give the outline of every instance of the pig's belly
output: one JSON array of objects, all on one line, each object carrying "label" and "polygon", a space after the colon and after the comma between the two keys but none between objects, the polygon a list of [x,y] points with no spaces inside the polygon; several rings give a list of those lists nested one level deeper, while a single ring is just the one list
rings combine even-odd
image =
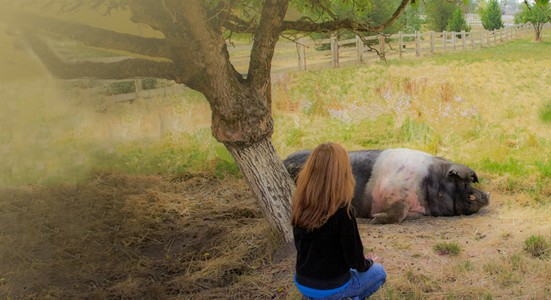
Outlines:
[{"label": "pig's belly", "polygon": [[415,212],[425,214],[427,210],[421,205],[424,194],[421,188],[423,179],[426,178],[430,161],[430,157],[417,151],[405,149],[394,149],[385,151],[381,154],[374,166],[373,176],[368,184],[368,190],[371,189],[372,202],[371,211],[371,215],[385,211],[385,203],[387,207],[395,203],[400,202],[406,205],[408,212]]}]

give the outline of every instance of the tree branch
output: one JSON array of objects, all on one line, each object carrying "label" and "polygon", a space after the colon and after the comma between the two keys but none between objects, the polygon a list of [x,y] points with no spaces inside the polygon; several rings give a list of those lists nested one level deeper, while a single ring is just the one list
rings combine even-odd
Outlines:
[{"label": "tree branch", "polygon": [[171,58],[170,46],[165,39],[149,38],[145,38],[123,33],[118,33],[113,31],[91,27],[91,26],[52,19],[24,13],[19,13],[16,19],[20,26],[33,30],[39,29],[44,31],[61,35],[84,43],[84,44],[107,49],[121,50],[136,54],[153,57]]},{"label": "tree branch", "polygon": [[169,62],[157,62],[141,59],[128,59],[114,63],[106,63],[86,62],[68,63],[64,61],[40,38],[34,34],[29,32],[24,32],[25,39],[36,54],[46,66],[51,73],[57,77],[64,79],[69,79],[84,78],[88,77],[106,79],[122,79],[142,77],[152,77],[172,80],[176,79],[176,75],[173,64]]},{"label": "tree branch", "polygon": [[271,63],[274,53],[276,44],[281,33],[281,25],[286,13],[288,5],[288,0],[266,0],[263,7],[262,16],[260,20],[259,26],[255,32],[253,46],[251,52],[251,59],[249,65],[248,78],[253,86],[260,86],[265,88],[269,88],[269,81],[271,69]]},{"label": "tree branch", "polygon": [[222,24],[225,28],[231,31],[239,33],[254,33],[258,26],[258,24],[255,24],[255,20],[247,21],[240,18],[230,13],[225,12],[221,12],[221,18],[225,19]]},{"label": "tree branch", "polygon": [[375,26],[368,24],[359,23],[351,19],[343,19],[323,22],[317,23],[305,20],[289,21],[284,21],[282,25],[282,30],[292,30],[304,32],[328,32],[343,29],[348,29],[363,32],[380,32],[395,23],[410,2],[412,0],[402,0],[402,2],[393,14],[385,23]]}]

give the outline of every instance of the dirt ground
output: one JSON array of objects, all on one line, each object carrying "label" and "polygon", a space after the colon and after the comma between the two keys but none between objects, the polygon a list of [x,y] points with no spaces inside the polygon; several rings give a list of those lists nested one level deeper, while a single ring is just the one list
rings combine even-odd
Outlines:
[{"label": "dirt ground", "polygon": [[[108,173],[97,173],[81,184],[51,187],[25,186],[0,189],[0,298],[23,299],[301,299],[292,282],[294,251],[292,245],[282,243],[264,220],[244,182],[235,178],[219,179],[206,174],[197,174],[178,177],[152,176],[132,176]],[[371,225],[360,219],[360,229],[366,250],[378,254],[388,273],[388,283],[372,297],[378,299],[551,299],[551,260],[534,258],[523,251],[523,243],[529,236],[537,234],[551,239],[551,210],[549,206],[535,207],[522,206],[515,195],[501,195],[493,193],[491,205],[475,215],[446,218],[427,217],[397,225]],[[443,242],[456,243],[462,250],[458,256],[442,255],[433,250],[435,244]]]}]

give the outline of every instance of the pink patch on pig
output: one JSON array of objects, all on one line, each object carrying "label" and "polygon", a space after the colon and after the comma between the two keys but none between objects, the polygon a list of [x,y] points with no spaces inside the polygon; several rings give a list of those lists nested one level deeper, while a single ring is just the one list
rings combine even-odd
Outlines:
[{"label": "pink patch on pig", "polygon": [[415,212],[425,214],[426,211],[418,198],[422,180],[426,177],[431,160],[431,156],[423,152],[407,149],[390,149],[382,152],[374,166],[372,178],[368,184],[368,191],[371,186],[372,203],[371,210],[371,215],[384,212],[384,201],[388,202],[407,201],[409,207],[408,212]]}]

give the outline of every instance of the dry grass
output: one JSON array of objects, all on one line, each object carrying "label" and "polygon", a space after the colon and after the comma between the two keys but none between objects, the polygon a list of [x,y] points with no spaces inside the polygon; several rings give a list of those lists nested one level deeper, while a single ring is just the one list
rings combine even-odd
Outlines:
[{"label": "dry grass", "polygon": [[[0,247],[1,267],[0,298],[21,298],[25,299],[64,298],[177,298],[181,299],[213,297],[246,298],[259,295],[276,296],[279,287],[288,285],[290,273],[277,275],[277,252],[281,242],[263,219],[244,183],[238,180],[221,181],[207,174],[173,178],[155,176],[143,177],[99,173],[88,181],[75,186],[5,188],[0,191],[1,204],[0,233],[3,242]],[[266,288],[267,281],[272,288]]]},{"label": "dry grass", "polygon": [[[99,173],[77,186],[3,188],[0,192],[2,216],[0,220],[1,253],[0,297],[23,299],[65,298],[234,299],[301,299],[292,282],[294,255],[289,245],[281,247],[280,241],[264,220],[244,182],[237,179],[220,180],[204,173],[180,177],[133,176]],[[371,225],[360,220],[360,229],[366,251],[378,253],[389,275],[387,284],[374,295],[374,299],[470,299],[477,298],[544,299],[551,291],[551,260],[535,258],[524,251],[524,240],[536,234],[551,241],[551,209],[547,207],[536,209],[519,205],[513,196],[494,194],[491,205],[475,215],[467,217],[437,218],[428,217],[398,225]],[[458,256],[443,255],[432,248],[439,243],[457,244],[462,250]]]},{"label": "dry grass", "polygon": [[[372,247],[374,252],[381,254],[389,275],[389,282],[377,295],[374,299],[451,299],[478,299],[482,298],[511,299],[544,299],[549,294],[550,278],[547,273],[551,267],[551,261],[534,259],[523,251],[524,240],[532,234],[542,234],[551,239],[551,231],[548,225],[551,219],[550,208],[540,211],[518,207],[516,204],[511,204],[514,198],[502,195],[493,195],[494,201],[489,208],[474,216],[446,218],[425,218],[415,222],[409,222],[402,225],[382,226],[371,228],[366,225],[363,237],[367,247]],[[457,256],[442,255],[433,250],[433,245],[444,242],[457,244],[464,250]],[[411,242],[410,246],[405,250],[395,243],[405,240]]]}]

